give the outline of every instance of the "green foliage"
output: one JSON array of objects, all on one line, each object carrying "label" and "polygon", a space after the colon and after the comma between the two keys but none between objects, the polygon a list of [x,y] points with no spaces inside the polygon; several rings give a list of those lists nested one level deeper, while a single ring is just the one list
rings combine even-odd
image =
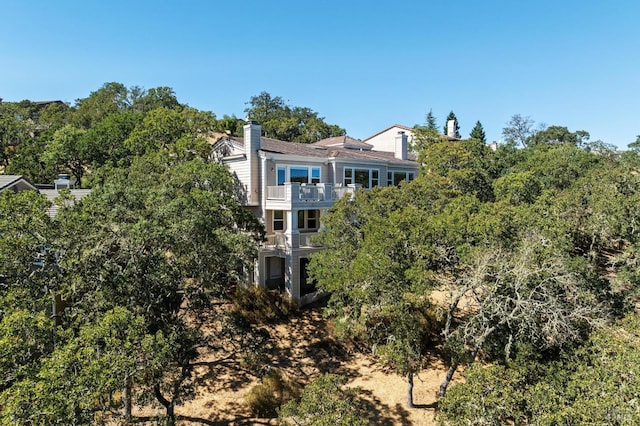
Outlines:
[{"label": "green foliage", "polygon": [[323,374],[305,387],[299,401],[293,400],[282,406],[278,413],[280,424],[287,425],[326,426],[342,425],[347,426],[368,424],[362,408],[358,400],[358,389],[344,389],[345,378],[332,374]]},{"label": "green foliage", "polygon": [[491,198],[491,190],[489,186],[488,159],[489,155],[489,148],[477,140],[457,141],[447,141],[442,139],[438,142],[429,144],[419,154],[418,159],[423,165],[423,170],[442,176],[448,179],[453,188],[463,193],[474,193],[483,199]]},{"label": "green foliage", "polygon": [[279,370],[272,370],[261,379],[260,383],[252,388],[245,397],[245,401],[254,415],[261,417],[275,417],[279,408],[284,404],[299,397],[300,391],[299,385],[285,378]]},{"label": "green foliage", "polygon": [[488,366],[475,366],[465,371],[465,383],[453,386],[445,398],[440,401],[438,419],[440,424],[480,423],[485,424],[533,424],[546,425],[569,424],[637,424],[640,418],[637,402],[637,397],[640,391],[640,370],[636,361],[640,349],[639,318],[637,314],[631,314],[617,324],[594,333],[586,344],[560,357],[549,355],[545,358],[530,350],[525,350],[514,360],[506,363]]},{"label": "green foliage", "polygon": [[588,132],[581,130],[574,132],[570,132],[566,127],[560,126],[550,126],[542,130],[541,130],[532,135],[527,142],[529,146],[535,146],[541,144],[570,144],[576,146],[582,146],[588,141],[590,136]]},{"label": "green foliage", "polygon": [[584,150],[572,144],[554,144],[550,145],[541,145],[532,151],[525,161],[514,167],[515,171],[530,171],[535,173],[536,179],[541,183],[543,188],[562,190],[567,188],[580,177],[585,175],[590,170],[598,166],[602,162],[602,158],[596,154]]},{"label": "green foliage", "polygon": [[30,311],[36,311],[50,305],[48,292],[55,289],[59,280],[57,262],[53,252],[45,250],[54,244],[56,231],[46,211],[49,205],[45,197],[32,191],[23,191],[16,193],[6,191],[0,194],[0,264],[0,319],[9,308],[23,308]]},{"label": "green foliage", "polygon": [[524,117],[519,114],[514,114],[502,131],[502,135],[507,143],[508,145],[527,147],[530,137],[534,134],[534,130],[532,128],[535,123],[529,116]]},{"label": "green foliage", "polygon": [[[123,308],[119,307],[105,313],[95,324],[87,323],[80,328],[77,337],[60,335],[54,349],[38,363],[31,363],[33,371],[2,394],[5,405],[0,418],[7,424],[27,422],[35,424],[57,424],[90,423],[98,413],[113,412],[120,406],[118,395],[128,377],[142,380],[142,374],[148,374],[152,370],[160,371],[164,368],[162,357],[170,351],[168,343],[160,334],[153,336],[145,334],[143,318],[134,316]],[[44,342],[51,342],[51,330],[48,337],[36,335]]]},{"label": "green foliage", "polygon": [[504,201],[515,206],[524,203],[532,204],[539,195],[541,191],[541,185],[533,171],[526,171],[510,173],[495,180],[493,186],[495,196],[497,201],[505,200]]},{"label": "green foliage", "polygon": [[256,121],[261,124],[264,133],[266,137],[287,141],[305,143],[313,143],[325,138],[344,135],[345,130],[336,125],[327,124],[322,117],[318,117],[318,113],[306,107],[293,107],[286,105],[284,100],[279,96],[273,97],[267,92],[263,92],[251,98],[245,111],[248,119]]},{"label": "green foliage", "polygon": [[475,125],[470,134],[470,138],[477,140],[483,143],[484,145],[486,142],[486,136],[482,125],[480,121],[477,121]]},{"label": "green foliage", "polygon": [[71,125],[66,125],[55,132],[52,139],[47,145],[42,155],[42,159],[45,164],[54,170],[59,167],[64,171],[69,170],[75,178],[78,185],[80,186],[85,172],[85,165],[87,162],[83,154],[87,151],[82,145],[85,140],[84,136],[87,130],[75,128]]},{"label": "green foliage", "polygon": [[434,131],[438,132],[437,131],[437,121],[434,115],[433,114],[431,109],[430,109],[426,116],[425,123],[425,125],[426,129]]},{"label": "green foliage", "polygon": [[188,108],[178,110],[163,108],[158,108],[147,113],[140,125],[136,126],[124,143],[125,147],[135,155],[151,154],[161,150],[166,150],[182,157],[195,153],[202,158],[207,158],[209,153],[209,146],[202,136],[215,129],[215,117],[210,113],[202,112]]}]

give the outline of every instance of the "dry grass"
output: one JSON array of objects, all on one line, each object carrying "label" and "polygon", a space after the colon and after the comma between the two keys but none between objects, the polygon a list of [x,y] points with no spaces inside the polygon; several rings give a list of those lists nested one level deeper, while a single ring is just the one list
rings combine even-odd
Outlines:
[{"label": "dry grass", "polygon": [[[265,326],[277,347],[268,360],[271,366],[285,373],[288,379],[304,385],[322,373],[329,372],[346,376],[348,380],[348,386],[360,387],[368,409],[371,425],[434,425],[436,392],[446,370],[442,364],[436,363],[429,369],[421,372],[414,380],[414,398],[417,408],[406,409],[406,383],[404,379],[386,371],[370,356],[350,352],[342,345],[331,337],[328,323],[322,316],[321,307],[303,309],[299,314],[283,323]],[[194,371],[196,383],[196,395],[194,399],[176,408],[180,425],[198,424],[215,425],[274,425],[278,422],[273,418],[254,418],[245,399],[251,389],[260,381],[234,360],[213,366],[210,362],[216,359],[215,354],[203,353]],[[145,409],[134,411],[134,415],[146,417],[162,414],[162,410]]]}]

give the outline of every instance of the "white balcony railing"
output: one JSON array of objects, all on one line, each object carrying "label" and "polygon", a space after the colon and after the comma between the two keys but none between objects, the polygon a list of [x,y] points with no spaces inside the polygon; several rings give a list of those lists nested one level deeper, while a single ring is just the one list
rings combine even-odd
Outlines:
[{"label": "white balcony railing", "polygon": [[279,232],[274,233],[266,236],[265,246],[280,249],[304,247],[322,247],[322,245],[312,241],[313,237],[317,236],[319,232],[313,232],[297,233],[291,236],[291,240],[288,239],[286,234]]},{"label": "white balcony railing", "polygon": [[334,201],[346,196],[352,196],[357,189],[361,188],[360,184],[348,185],[345,187],[322,183],[316,184],[285,183],[284,185],[272,186],[267,186],[267,200],[281,200],[294,202],[327,201]]},{"label": "white balcony railing", "polygon": [[285,192],[285,186],[268,186],[267,189],[267,199],[283,200],[286,199]]},{"label": "white balcony railing", "polygon": [[273,246],[277,248],[286,248],[287,243],[287,239],[285,234],[281,232],[277,232],[277,233],[269,235],[266,236],[266,245],[269,246]]}]

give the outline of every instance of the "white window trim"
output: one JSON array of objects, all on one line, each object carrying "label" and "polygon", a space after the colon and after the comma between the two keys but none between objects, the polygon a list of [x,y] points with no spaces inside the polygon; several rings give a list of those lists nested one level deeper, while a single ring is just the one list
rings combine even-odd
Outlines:
[{"label": "white window trim", "polygon": [[368,188],[374,188],[373,181],[374,181],[373,174],[374,171],[377,172],[378,176],[375,180],[377,181],[375,186],[380,186],[380,169],[378,168],[361,167],[353,166],[343,167],[343,182],[345,185],[348,184],[346,174],[347,170],[351,170],[352,174],[351,178],[351,184],[355,183],[355,171],[361,171],[365,170],[369,172],[369,183]]},{"label": "white window trim", "polygon": [[[281,232],[286,230],[286,214],[284,210],[273,210],[272,213],[272,228],[273,232]],[[281,211],[282,213],[282,219],[276,219],[276,211]],[[276,229],[275,225],[277,221],[282,223],[282,229]]]},{"label": "white window trim", "polygon": [[[297,214],[302,213],[303,217],[303,220],[301,224],[298,216],[298,230],[303,231],[315,231],[319,229],[319,212],[316,210],[299,210]],[[316,226],[312,228],[308,227],[309,217],[309,212],[314,211],[315,217],[311,219],[316,220]]]},{"label": "white window trim", "polygon": [[315,169],[319,171],[318,183],[322,183],[322,168],[319,166],[302,165],[290,164],[278,164],[276,167],[276,182],[278,177],[278,171],[284,169],[285,171],[285,182],[291,182],[291,169],[294,168],[301,168],[299,169],[308,168],[308,184],[312,183],[313,179],[313,170]]},{"label": "white window trim", "polygon": [[[396,173],[400,174],[404,173],[405,176],[404,181],[406,182],[410,182],[415,179],[416,173],[415,171],[407,170],[399,170],[389,169],[387,172],[387,186],[393,186],[394,184],[394,176]],[[410,180],[410,176],[411,174],[411,178]]]}]

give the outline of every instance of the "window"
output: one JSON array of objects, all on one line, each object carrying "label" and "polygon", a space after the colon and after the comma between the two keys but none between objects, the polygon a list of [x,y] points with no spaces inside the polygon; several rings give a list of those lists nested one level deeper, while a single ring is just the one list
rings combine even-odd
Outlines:
[{"label": "window", "polygon": [[320,168],[318,167],[312,167],[311,170],[311,183],[315,184],[316,183],[320,183]]},{"label": "window", "polygon": [[279,166],[277,169],[277,185],[284,185],[286,177],[286,169],[283,167]]},{"label": "window", "polygon": [[403,181],[411,182],[415,177],[415,172],[399,171],[388,171],[387,176],[387,185],[390,186],[395,185],[399,185]]},{"label": "window", "polygon": [[298,213],[298,230],[318,230],[318,210],[299,210]]},{"label": "window", "polygon": [[277,166],[277,184],[283,186],[285,182],[310,183],[320,183],[321,179],[321,172],[320,167],[304,166]]},{"label": "window", "polygon": [[379,169],[352,168],[344,168],[344,177],[343,181],[345,185],[352,184],[359,184],[366,188],[370,188],[379,185]]},{"label": "window", "polygon": [[289,181],[292,182],[305,183],[309,183],[309,170],[307,167],[301,168],[303,167],[292,167],[289,169],[290,177]]},{"label": "window", "polygon": [[273,213],[273,230],[276,231],[280,231],[284,230],[284,211],[280,210],[274,210]]}]

